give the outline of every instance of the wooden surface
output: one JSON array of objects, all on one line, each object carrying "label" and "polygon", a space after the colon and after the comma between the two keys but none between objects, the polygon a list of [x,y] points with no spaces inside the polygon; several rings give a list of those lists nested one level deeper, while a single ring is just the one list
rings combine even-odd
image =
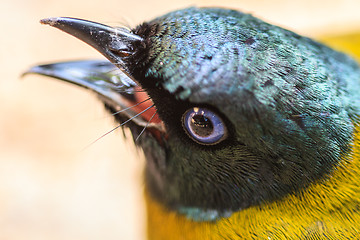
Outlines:
[{"label": "wooden surface", "polygon": [[1,74],[0,83],[0,240],[63,239],[142,239],[144,232],[143,218],[141,169],[143,162],[130,142],[125,142],[120,131],[110,134],[83,151],[83,148],[114,126],[112,119],[107,115],[94,95],[81,89],[43,77],[33,76],[20,77],[21,73],[34,64],[54,61],[87,58],[102,58],[99,54],[81,42],[59,31],[37,23],[42,18],[56,16],[68,16],[89,19],[112,25],[122,25],[133,26],[174,9],[192,6],[219,6],[236,8],[309,36],[349,31],[353,29],[360,30],[360,2],[355,0],[323,1],[306,0],[298,1],[276,0],[221,1],[221,5],[216,1],[137,1],[105,0],[101,1],[67,0],[57,1],[33,0],[2,0],[0,11],[0,22],[1,26],[0,49]]}]

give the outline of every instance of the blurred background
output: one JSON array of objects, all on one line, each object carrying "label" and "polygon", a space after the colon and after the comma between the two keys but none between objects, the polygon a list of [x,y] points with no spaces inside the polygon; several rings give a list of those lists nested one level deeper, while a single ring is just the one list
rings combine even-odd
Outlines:
[{"label": "blurred background", "polygon": [[72,37],[53,28],[38,24],[41,18],[56,16],[65,16],[89,19],[111,25],[124,25],[133,27],[142,22],[176,9],[192,6],[218,6],[238,9],[305,35],[317,38],[327,35],[336,35],[360,30],[360,0],[240,0],[204,1],[174,0],[170,1],[156,0],[149,1],[141,0],[103,0],[99,1],[81,0],[2,0],[0,6],[0,22],[1,26],[0,49],[1,76],[0,81],[0,240],[37,239],[68,239],[142,239],[145,233],[144,220],[144,209],[141,196],[143,188],[141,177],[142,162],[140,153],[128,142],[124,140],[120,130],[101,139],[82,152],[85,147],[100,136],[114,127],[114,123],[92,93],[70,85],[43,77],[33,75],[20,78],[21,74],[34,64],[65,60],[102,57],[93,49]]}]

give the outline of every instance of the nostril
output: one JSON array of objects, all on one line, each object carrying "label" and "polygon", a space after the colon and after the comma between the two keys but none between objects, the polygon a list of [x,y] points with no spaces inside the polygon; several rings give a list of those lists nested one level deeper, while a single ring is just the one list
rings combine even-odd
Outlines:
[{"label": "nostril", "polygon": [[128,51],[121,51],[117,50],[109,49],[111,53],[113,53],[115,55],[121,57],[119,58],[124,58],[129,56],[132,54]]}]

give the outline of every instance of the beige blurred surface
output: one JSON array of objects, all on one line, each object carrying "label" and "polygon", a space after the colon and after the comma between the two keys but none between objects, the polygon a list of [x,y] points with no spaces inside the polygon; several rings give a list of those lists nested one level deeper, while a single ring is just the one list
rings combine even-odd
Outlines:
[{"label": "beige blurred surface", "polygon": [[144,218],[141,196],[142,189],[141,170],[143,164],[131,143],[123,140],[121,132],[110,134],[82,152],[83,148],[114,126],[112,119],[106,113],[94,95],[76,87],[42,77],[30,76],[20,79],[21,73],[34,64],[61,60],[87,58],[102,58],[97,52],[79,41],[57,30],[38,24],[39,19],[52,16],[67,16],[78,17],[115,25],[125,24],[132,26],[172,10],[189,6],[221,6],[239,9],[310,36],[359,28],[360,24],[360,1],[353,0],[325,1],[304,0],[300,1],[270,0],[224,1],[139,1],[104,0],[100,1],[70,0],[55,1],[49,0],[2,0],[0,4],[0,22],[1,26],[0,49],[1,76],[0,81],[0,240],[19,239],[142,239],[145,230],[143,222]]}]

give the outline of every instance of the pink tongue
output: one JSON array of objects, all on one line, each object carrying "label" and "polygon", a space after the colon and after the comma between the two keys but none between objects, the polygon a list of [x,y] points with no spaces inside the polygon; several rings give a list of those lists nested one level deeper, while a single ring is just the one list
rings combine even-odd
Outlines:
[{"label": "pink tongue", "polygon": [[[140,103],[139,105],[136,106],[131,109],[138,113],[145,110],[146,109],[153,105],[153,103],[150,98],[148,101],[146,101],[145,100],[149,98],[149,97],[145,91],[144,91],[139,87],[137,87],[134,94],[136,99],[136,103],[134,103],[134,104]],[[156,107],[154,106],[152,107],[141,114],[141,117],[147,121],[149,121],[152,123],[160,123],[161,121],[156,113]],[[146,102],[139,103],[143,101],[144,101]],[[151,118],[151,122],[150,120]]]}]

